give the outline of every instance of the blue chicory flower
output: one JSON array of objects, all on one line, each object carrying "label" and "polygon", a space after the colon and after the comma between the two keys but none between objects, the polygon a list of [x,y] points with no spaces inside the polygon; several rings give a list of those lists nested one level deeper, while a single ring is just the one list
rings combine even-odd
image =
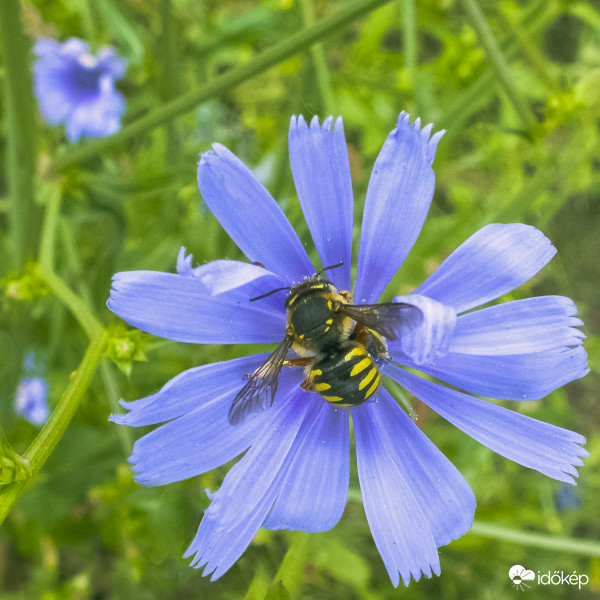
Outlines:
[{"label": "blue chicory flower", "polygon": [[[366,516],[375,542],[394,585],[441,572],[437,548],[463,535],[471,527],[476,501],[465,479],[380,385],[371,400],[351,409],[341,409],[302,389],[303,369],[283,368],[272,408],[233,427],[227,413],[244,380],[268,357],[268,353],[200,366],[181,373],[154,395],[123,405],[130,413],[111,417],[115,422],[131,426],[165,423],[136,442],[130,461],[138,482],[149,486],[166,484],[210,471],[247,452],[231,469],[216,493],[185,556],[194,556],[192,563],[217,580],[240,557],[260,527],[315,532],[333,528],[345,508],[349,482],[349,418],[352,414],[360,484]],[[521,224],[487,224],[450,255],[414,293],[393,299],[416,306],[424,315],[420,327],[388,345],[391,361],[381,367],[383,372],[453,424],[499,454],[560,481],[572,483],[587,452],[578,445],[586,442],[582,435],[533,419],[474,396],[480,395],[509,400],[535,400],[588,372],[575,305],[568,297],[548,296],[511,301],[474,311],[470,310],[512,291],[536,274],[556,253],[548,239],[534,227]],[[147,271],[116,273],[108,307],[133,326],[171,340],[203,344],[233,344],[281,342],[286,328],[285,291],[252,302],[248,300],[283,286],[296,285],[317,271],[281,209],[251,171],[225,147],[216,143],[199,161],[198,182],[204,201],[251,263],[220,259],[194,268],[183,247],[177,261],[177,274]],[[369,183],[363,215],[354,298],[355,303],[375,303],[408,254],[418,236],[431,203],[434,187],[433,158],[443,131],[431,135],[432,125],[411,124],[403,111],[376,160]],[[338,290],[351,290],[353,199],[348,155],[341,118],[306,124],[302,117],[292,117],[289,135],[290,162],[298,196],[322,265],[344,264],[327,274]],[[459,391],[415,374],[414,369],[464,390]]]},{"label": "blue chicory flower", "polygon": [[46,422],[49,416],[49,411],[47,403],[48,391],[48,385],[45,379],[37,377],[25,378],[20,381],[15,399],[15,411],[32,424],[37,426],[42,425]]},{"label": "blue chicory flower", "polygon": [[116,55],[114,48],[104,46],[95,57],[91,52],[87,43],[77,38],[71,38],[63,43],[47,38],[40,38],[35,45],[34,52],[39,58],[34,66],[34,87],[41,113],[48,124],[53,125],[64,123],[67,137],[71,141],[78,141],[82,136],[95,137],[103,137],[112,135],[121,129],[121,116],[126,108],[122,94],[115,89],[115,81],[123,77],[126,70],[126,61]]}]

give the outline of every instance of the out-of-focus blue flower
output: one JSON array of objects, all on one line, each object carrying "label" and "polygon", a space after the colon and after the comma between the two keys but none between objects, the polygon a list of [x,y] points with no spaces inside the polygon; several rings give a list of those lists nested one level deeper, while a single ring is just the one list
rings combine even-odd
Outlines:
[{"label": "out-of-focus blue flower", "polygon": [[38,426],[44,424],[47,420],[49,416],[49,411],[47,403],[48,391],[48,385],[45,379],[34,377],[32,378],[25,378],[20,381],[15,400],[15,411],[32,424]]},{"label": "out-of-focus blue flower", "polygon": [[121,78],[126,70],[126,61],[116,55],[114,48],[108,47],[102,48],[96,56],[90,53],[88,43],[76,38],[71,38],[63,43],[47,38],[40,38],[35,45],[34,52],[39,57],[34,67],[34,88],[42,115],[48,124],[53,125],[64,123],[67,137],[71,141],[76,141],[83,136],[94,137],[103,137],[112,135],[121,129],[121,116],[126,108],[122,95],[115,89],[115,81]]},{"label": "out-of-focus blue flower", "polygon": [[581,506],[581,498],[577,495],[576,491],[573,487],[563,483],[554,496],[554,501],[555,507],[558,512],[562,512],[566,510],[578,510]]},{"label": "out-of-focus blue flower", "polygon": [[[302,390],[303,369],[283,367],[272,408],[233,427],[228,421],[228,410],[248,375],[264,362],[268,353],[196,367],[178,375],[153,396],[122,404],[130,413],[111,417],[116,422],[132,426],[165,423],[136,442],[131,459],[138,483],[159,486],[207,472],[244,453],[213,497],[187,555],[214,580],[227,571],[245,550],[260,527],[314,532],[328,530],[338,522],[346,505],[349,478],[349,415],[353,419],[360,485],[366,516],[376,544],[394,585],[440,572],[437,548],[465,534],[472,522],[476,499],[465,480],[380,385],[370,401],[348,410],[326,403],[319,394]],[[381,370],[450,422],[499,454],[558,480],[572,483],[587,452],[578,445],[585,441],[581,435],[520,414],[476,397],[480,395],[511,400],[535,400],[588,372],[575,306],[569,298],[549,296],[507,302],[475,311],[470,310],[514,290],[537,273],[556,253],[548,239],[533,227],[520,224],[490,224],[473,234],[412,294],[394,299],[420,308],[424,318],[418,329],[387,345],[391,360]],[[108,307],[131,324],[153,334],[177,341],[205,344],[281,342],[286,332],[285,290],[252,302],[248,301],[279,287],[297,284],[317,271],[281,209],[252,172],[224,146],[216,144],[201,157],[197,178],[204,201],[249,260],[265,266],[220,259],[192,269],[192,257],[180,251],[176,274],[146,271],[116,273]],[[376,160],[369,183],[363,215],[354,298],[355,304],[376,302],[412,248],[427,215],[434,189],[433,158],[443,131],[431,135],[432,125],[411,124],[403,112]],[[351,290],[353,199],[348,155],[341,118],[306,124],[302,117],[292,117],[289,135],[290,161],[300,203],[323,266],[344,263],[327,274],[338,290]],[[414,369],[465,390],[461,392],[413,373]]]}]

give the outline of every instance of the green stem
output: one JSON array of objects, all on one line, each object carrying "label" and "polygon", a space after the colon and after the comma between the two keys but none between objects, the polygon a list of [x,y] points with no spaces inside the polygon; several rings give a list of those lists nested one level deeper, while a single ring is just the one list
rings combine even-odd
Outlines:
[{"label": "green stem", "polygon": [[65,270],[71,277],[80,275],[80,263],[77,246],[76,247],[74,228],[71,227],[71,221],[65,218],[59,220],[58,227],[58,233],[61,251],[60,253]]},{"label": "green stem", "polygon": [[69,165],[80,162],[108,149],[115,147],[132,138],[170,120],[175,116],[186,112],[209,99],[216,97],[224,93],[292,56],[299,51],[304,50],[331,34],[336,33],[343,27],[371,11],[390,2],[392,0],[357,0],[348,4],[330,17],[314,24],[288,37],[273,47],[261,53],[250,62],[231,69],[208,84],[203,83],[195,89],[150,112],[127,126],[113,136],[106,138],[99,138],[78,149],[69,148],[69,152],[56,160],[52,166],[56,172]]},{"label": "green stem", "polygon": [[536,121],[525,98],[521,94],[513,82],[513,79],[505,59],[495,38],[476,0],[460,0],[461,5],[467,14],[472,25],[477,33],[481,43],[508,97],[512,103],[528,131],[534,128]]},{"label": "green stem", "polygon": [[[448,124],[447,131],[444,138],[446,143],[454,136],[458,134],[473,114],[489,101],[490,93],[496,79],[496,72],[489,67],[470,88],[457,96],[457,99],[446,106],[443,121]],[[546,0],[540,0],[526,15],[521,26],[527,29],[532,35],[538,32],[544,25],[552,20],[557,15],[555,7],[547,5]],[[514,40],[508,40],[503,46],[503,52],[509,59],[517,53],[517,46]]]},{"label": "green stem", "polygon": [[414,113],[423,116],[423,107],[426,103],[422,99],[423,93],[418,81],[418,72],[417,68],[418,60],[418,31],[417,16],[415,0],[402,0],[403,40],[404,66],[409,76],[414,99]]},{"label": "green stem", "polygon": [[386,379],[386,389],[388,389],[394,398],[396,400],[400,403],[411,419],[416,423],[416,413],[410,399],[407,395],[402,387],[388,376]]},{"label": "green stem", "polygon": [[600,542],[588,540],[581,540],[565,537],[561,537],[550,535],[523,531],[481,521],[475,521],[470,531],[471,534],[498,540],[512,542],[517,544],[550,550],[560,551],[571,554],[579,554],[589,556],[600,556]]},{"label": "green stem", "polygon": [[9,196],[11,200],[9,218],[12,237],[12,246],[14,267],[19,271],[23,266],[27,258],[35,253],[35,245],[38,239],[39,219],[39,211],[34,202],[34,190],[36,159],[35,134],[36,119],[30,68],[30,43],[23,31],[20,15],[21,2],[14,0],[0,0],[1,41],[5,74],[4,79],[4,96],[3,103],[6,113],[6,161]]},{"label": "green stem", "polygon": [[[334,99],[331,84],[331,80],[324,47],[322,43],[317,43],[310,47],[310,53],[315,75],[316,83],[321,103],[321,107],[324,112],[328,114],[334,112]],[[313,25],[315,21],[315,10],[313,0],[301,0],[300,5],[302,16],[302,22],[305,27]]]},{"label": "green stem", "polygon": [[302,581],[303,566],[312,540],[311,535],[301,531],[292,531],[287,538],[291,540],[287,551],[273,580],[273,583],[283,580],[291,598],[297,597]]},{"label": "green stem", "polygon": [[81,3],[81,11],[80,11],[82,23],[82,27],[86,40],[94,45],[95,45],[97,36],[96,35],[96,31],[93,7],[93,0],[86,0]]},{"label": "green stem", "polygon": [[[161,93],[163,100],[166,102],[176,95],[175,76],[177,72],[175,65],[175,42],[173,33],[172,0],[162,0],[160,8],[161,10],[161,24],[162,28],[161,37],[162,88]],[[177,149],[175,125],[174,120],[171,119],[166,122],[165,129],[165,162],[167,165],[176,164],[177,154]]]},{"label": "green stem", "polygon": [[[275,161],[274,174],[270,188],[274,198],[281,198],[289,173],[288,140],[283,137],[278,143]],[[295,111],[289,111],[293,114],[296,114]]]},{"label": "green stem", "polygon": [[412,73],[416,67],[417,63],[417,24],[415,3],[414,0],[403,0],[402,4],[403,8],[403,31],[404,35],[403,40],[404,62],[405,67]]},{"label": "green stem", "polygon": [[69,384],[47,422],[24,455],[31,468],[32,476],[24,481],[7,486],[0,490],[0,523],[2,523],[22,493],[32,484],[34,477],[48,458],[63,435],[90,384],[93,375],[104,351],[107,339],[103,329],[93,339],[80,365],[73,375]]},{"label": "green stem", "polygon": [[49,329],[47,348],[47,364],[53,364],[56,357],[60,354],[64,340],[63,338],[67,313],[65,306],[61,303],[52,303],[50,310],[50,314],[48,315]]},{"label": "green stem", "polygon": [[101,324],[92,313],[85,302],[71,290],[60,276],[48,269],[44,269],[40,268],[40,274],[45,279],[54,295],[65,304],[84,330],[90,339],[96,338],[103,329]]},{"label": "green stem", "polygon": [[271,578],[265,571],[265,570],[260,568],[255,571],[251,582],[246,594],[242,600],[264,600],[268,596],[271,583]]},{"label": "green stem", "polygon": [[39,256],[40,268],[43,270],[52,270],[54,266],[54,251],[57,228],[59,217],[61,200],[62,194],[59,186],[55,186],[48,195],[42,229]]},{"label": "green stem", "polygon": [[536,74],[549,89],[556,90],[558,86],[548,70],[547,62],[544,56],[537,46],[532,37],[532,32],[521,25],[511,13],[511,10],[507,7],[502,10],[502,6],[499,14],[508,31],[510,31],[525,52],[526,57]]},{"label": "green stem", "polygon": [[[120,396],[119,392],[119,388],[109,361],[105,357],[100,364],[102,378],[111,411],[116,414],[122,410],[118,401]],[[130,455],[132,450],[133,442],[131,430],[129,427],[118,427],[117,430],[122,448],[126,456]]]}]

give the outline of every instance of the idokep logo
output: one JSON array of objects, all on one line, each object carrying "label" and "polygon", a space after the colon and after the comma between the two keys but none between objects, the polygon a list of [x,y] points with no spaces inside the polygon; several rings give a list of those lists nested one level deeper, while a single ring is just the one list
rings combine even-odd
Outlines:
[{"label": "idokep logo", "polygon": [[532,587],[524,582],[531,581],[535,580],[535,575],[533,571],[525,569],[525,567],[518,565],[513,565],[509,571],[509,576],[512,582],[514,587],[523,591],[527,588]]},{"label": "idokep logo", "polygon": [[546,573],[542,573],[538,572],[537,582],[542,585],[567,585],[575,587],[576,586],[581,590],[582,585],[586,585],[589,581],[589,578],[587,574],[579,574],[575,571],[571,573],[570,572],[556,571],[549,571]]},{"label": "idokep logo", "polygon": [[571,573],[560,571],[550,571],[542,573],[538,570],[537,579],[533,571],[527,569],[521,565],[513,565],[509,570],[509,576],[515,588],[524,591],[531,586],[525,582],[535,582],[540,585],[569,585],[581,589],[582,585],[584,586],[589,582],[589,578],[587,574],[579,574],[575,571]]}]

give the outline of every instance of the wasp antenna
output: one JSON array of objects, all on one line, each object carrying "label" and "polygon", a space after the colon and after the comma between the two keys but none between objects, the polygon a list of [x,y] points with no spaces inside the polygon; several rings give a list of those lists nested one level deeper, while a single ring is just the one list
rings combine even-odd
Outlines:
[{"label": "wasp antenna", "polygon": [[317,272],[317,276],[326,271],[341,267],[344,263],[345,262],[341,261],[339,263],[322,268],[321,270]]},{"label": "wasp antenna", "polygon": [[291,286],[285,286],[287,287],[283,287],[275,289],[267,293],[250,299],[251,302],[254,301],[267,297],[279,291],[286,290],[291,290]]}]

